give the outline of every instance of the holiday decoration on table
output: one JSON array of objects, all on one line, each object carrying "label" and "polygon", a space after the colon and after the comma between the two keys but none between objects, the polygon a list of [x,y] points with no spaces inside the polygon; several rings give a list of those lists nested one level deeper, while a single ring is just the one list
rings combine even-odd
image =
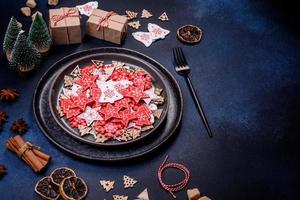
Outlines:
[{"label": "holiday decoration on table", "polygon": [[127,141],[138,138],[142,132],[154,128],[154,124],[155,120],[160,118],[160,114],[162,110],[158,107],[164,103],[164,98],[161,96],[162,90],[155,87],[152,82],[152,78],[147,72],[140,68],[127,66],[123,63],[114,61],[110,64],[104,64],[101,61],[93,62],[99,65],[84,66],[81,70],[78,66],[71,72],[70,76],[65,76],[68,80],[73,79],[70,83],[65,80],[65,84],[61,91],[57,107],[59,116],[64,118],[69,122],[71,127],[76,128],[82,137],[89,134],[94,136],[96,142],[103,143],[110,140]]},{"label": "holiday decoration on table", "polygon": [[202,30],[198,27],[193,25],[185,25],[177,29],[177,36],[182,42],[191,44],[200,42],[201,39],[203,34]]},{"label": "holiday decoration on table", "polygon": [[27,7],[22,7],[20,10],[23,15],[27,17],[31,15],[31,11],[30,7],[25,6]]},{"label": "holiday decoration on table", "polygon": [[157,25],[152,23],[148,23],[148,31],[150,32],[136,32],[132,33],[132,35],[137,41],[141,42],[147,47],[148,47],[155,41],[160,39],[164,39],[170,32],[169,30],[164,29]]},{"label": "holiday decoration on table", "polygon": [[48,0],[48,5],[53,6],[54,6],[58,5],[59,1],[60,0]]},{"label": "holiday decoration on table", "polygon": [[124,185],[125,190],[126,188],[130,188],[134,187],[134,185],[138,182],[132,178],[128,176],[124,175],[123,177]]},{"label": "holiday decoration on table", "polygon": [[[187,184],[189,181],[190,177],[190,173],[188,169],[184,165],[177,163],[166,163],[168,159],[168,157],[167,155],[165,159],[163,162],[160,166],[158,170],[157,177],[158,175],[158,180],[161,186],[171,194],[173,198],[177,198],[176,197],[174,193],[175,192],[182,190]],[[174,184],[168,184],[164,183],[163,178],[163,172],[169,168],[174,168],[179,170],[183,172],[185,177],[181,182]]]},{"label": "holiday decoration on table", "polygon": [[125,12],[127,16],[127,19],[130,20],[135,19],[137,17],[138,13],[133,11],[127,10]]},{"label": "holiday decoration on table", "polygon": [[137,197],[135,200],[149,200],[150,199],[149,196],[147,188],[145,188]]},{"label": "holiday decoration on table", "polygon": [[148,10],[144,9],[142,11],[141,18],[149,18],[153,16]]},{"label": "holiday decoration on table", "polygon": [[31,16],[33,22],[35,18],[37,15],[41,15],[39,16],[43,17],[42,13],[38,11],[37,11]]},{"label": "holiday decoration on table", "polygon": [[192,189],[188,189],[187,192],[188,200],[211,200],[210,198],[206,196],[202,196],[202,198],[200,192],[198,188],[194,188]]},{"label": "holiday decoration on table", "polygon": [[88,188],[86,183],[85,182],[82,178],[76,176],[74,170],[71,169],[66,167],[62,167],[54,170],[51,174],[51,176],[47,176],[38,181],[35,186],[35,191],[38,195],[44,199],[54,199],[75,200],[81,200],[86,198],[88,192]]},{"label": "holiday decoration on table", "polygon": [[39,147],[34,145],[29,142],[27,142],[19,135],[14,136],[16,137],[10,137],[7,141],[6,143],[6,147],[10,150],[15,153],[31,167],[34,172],[41,172],[47,165],[51,159],[52,158],[48,155],[39,150],[40,149]]},{"label": "holiday decoration on table", "polygon": [[0,100],[3,101],[15,101],[19,96],[19,94],[17,90],[12,88],[3,88],[5,89],[1,89],[0,92]]},{"label": "holiday decoration on table", "polygon": [[25,74],[30,72],[39,64],[40,60],[40,55],[38,51],[37,50],[27,38],[24,31],[20,31],[19,35],[18,36],[12,52],[12,64],[15,68],[20,74]]},{"label": "holiday decoration on table", "polygon": [[158,18],[159,19],[162,21],[168,21],[169,19],[166,13],[167,12],[163,12]]},{"label": "holiday decoration on table", "polygon": [[27,131],[28,127],[27,123],[21,118],[16,120],[15,120],[11,126],[10,130],[18,134],[23,134]]},{"label": "holiday decoration on table", "polygon": [[119,44],[121,44],[125,38],[127,33],[127,18],[123,16],[119,15],[112,11],[108,12],[103,10],[98,9],[94,9],[87,22],[87,34],[93,37],[97,38],[114,43]]},{"label": "holiday decoration on table", "polygon": [[81,15],[91,16],[89,15],[91,15],[93,10],[98,8],[98,2],[96,1],[93,1],[89,2],[85,4],[76,6],[76,9],[77,7]]},{"label": "holiday decoration on table", "polygon": [[26,2],[26,6],[27,6],[33,9],[34,8],[37,6],[37,2],[36,4],[35,0],[27,0]]},{"label": "holiday decoration on table", "polygon": [[74,8],[62,7],[64,8],[56,9],[49,9],[49,29],[52,39],[53,44],[57,45],[70,44],[74,44],[81,43],[82,38],[81,37],[80,17],[77,8],[73,7]]},{"label": "holiday decoration on table", "polygon": [[15,17],[11,17],[11,18],[6,31],[3,43],[3,50],[6,55],[8,61],[11,61],[11,57],[15,42],[17,38],[19,33],[21,30],[20,26],[17,21]]},{"label": "holiday decoration on table", "polygon": [[113,195],[113,200],[128,200],[128,196],[122,195]]},{"label": "holiday decoration on table", "polygon": [[100,180],[100,184],[106,192],[108,192],[114,188],[114,185],[115,181],[104,180]]},{"label": "holiday decoration on table", "polygon": [[131,28],[137,29],[141,26],[140,21],[130,21],[132,22],[128,22],[128,26],[133,27]]},{"label": "holiday decoration on table", "polygon": [[35,16],[30,28],[28,38],[31,42],[32,44],[38,51],[41,55],[45,55],[49,50],[51,46],[52,42],[47,26],[42,16],[38,13]]},{"label": "holiday decoration on table", "polygon": [[6,171],[6,167],[4,165],[0,164],[0,178],[7,173]]}]

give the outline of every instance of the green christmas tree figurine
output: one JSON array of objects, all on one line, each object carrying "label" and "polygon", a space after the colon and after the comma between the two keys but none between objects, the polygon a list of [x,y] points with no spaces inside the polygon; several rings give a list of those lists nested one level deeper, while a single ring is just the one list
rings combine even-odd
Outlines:
[{"label": "green christmas tree figurine", "polygon": [[42,55],[47,53],[51,46],[52,42],[47,26],[44,20],[41,15],[37,13],[32,23],[29,31],[29,35],[28,37],[30,41],[31,41],[33,45],[38,51]]},{"label": "green christmas tree figurine", "polygon": [[11,17],[10,21],[8,25],[4,39],[3,46],[3,50],[6,55],[7,58],[10,62],[11,60],[11,56],[16,39],[17,38],[19,33],[21,30],[21,29],[15,17]]},{"label": "green christmas tree figurine", "polygon": [[20,32],[15,43],[14,48],[12,52],[12,62],[20,74],[24,73],[24,74],[29,72],[33,70],[39,63],[40,59],[40,55],[38,51],[37,50],[27,38],[24,31],[20,31]]}]

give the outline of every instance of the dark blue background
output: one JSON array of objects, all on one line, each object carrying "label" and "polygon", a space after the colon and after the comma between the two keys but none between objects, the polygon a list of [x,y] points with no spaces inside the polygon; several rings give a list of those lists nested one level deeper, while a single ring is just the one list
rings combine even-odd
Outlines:
[{"label": "dark blue background", "polygon": [[[184,113],[182,123],[177,137],[157,153],[136,161],[115,164],[95,163],[79,160],[61,151],[47,140],[38,128],[32,113],[32,96],[38,81],[45,71],[56,61],[71,53],[90,48],[115,45],[85,36],[81,45],[55,47],[31,78],[22,79],[9,69],[3,53],[0,58],[0,86],[17,88],[22,95],[14,104],[0,102],[0,110],[9,112],[9,120],[0,136],[0,162],[8,167],[8,174],[0,180],[0,199],[39,199],[33,190],[36,181],[56,168],[62,166],[69,166],[88,182],[89,188],[88,199],[111,199],[111,194],[128,194],[131,199],[147,186],[151,199],[172,199],[170,194],[161,189],[156,177],[156,172],[165,155],[170,155],[170,160],[185,164],[191,170],[191,180],[187,187],[199,187],[202,193],[214,199],[299,199],[300,171],[299,153],[300,73],[299,66],[300,62],[299,17],[296,5],[290,1],[285,1],[222,0],[195,0],[181,1],[177,0],[145,1],[118,0],[114,1],[103,0],[99,2],[101,8],[122,13],[127,9],[140,11],[145,8],[155,15],[149,19],[140,19],[142,26],[139,30],[146,31],[147,22],[154,22],[172,31],[166,39],[156,42],[148,49],[128,35],[123,47],[134,49],[152,57],[169,69],[179,82],[184,96]],[[23,136],[28,140],[42,147],[44,151],[54,158],[45,174],[35,175],[20,159],[5,148],[5,140],[14,134],[8,130],[12,121],[22,116],[29,124],[30,130]],[[172,66],[171,49],[175,46],[182,46],[192,67],[191,77],[201,100],[214,134],[214,139],[209,139],[201,122],[183,78],[176,74]],[[22,16],[18,10],[26,2],[10,0],[0,2],[0,37],[2,42],[9,19],[13,14],[23,23],[27,32],[32,18]],[[178,27],[189,23],[199,25],[204,31],[202,42],[194,46],[183,45],[176,39],[175,32]],[[99,186],[99,179],[112,179],[117,181],[115,189],[107,195]],[[122,190],[122,178],[124,174],[135,177],[139,182],[134,189]],[[48,21],[48,8],[45,1],[39,0],[38,7]],[[168,182],[177,182],[181,177],[171,170],[166,173]],[[73,6],[86,1],[61,1],[59,6]],[[162,22],[156,19],[165,10],[170,18],[169,22]],[[186,199],[185,190],[176,194],[179,199]],[[87,17],[82,17],[83,29]]]}]

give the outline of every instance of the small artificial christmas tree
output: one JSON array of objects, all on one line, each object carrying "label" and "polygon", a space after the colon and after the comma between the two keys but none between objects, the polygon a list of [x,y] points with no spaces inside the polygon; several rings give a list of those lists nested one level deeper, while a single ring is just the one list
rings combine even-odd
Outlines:
[{"label": "small artificial christmas tree", "polygon": [[3,50],[6,55],[7,58],[10,62],[11,60],[11,56],[15,42],[21,29],[15,17],[12,16],[8,25],[4,39],[3,46]]},{"label": "small artificial christmas tree", "polygon": [[36,16],[35,16],[30,28],[29,33],[28,39],[32,42],[33,46],[37,49],[39,53],[44,54],[46,54],[50,48],[52,43],[52,41],[46,24],[43,18],[40,14],[37,13]]},{"label": "small artificial christmas tree", "polygon": [[40,55],[38,51],[37,50],[27,38],[24,31],[20,31],[20,33],[19,33],[12,52],[12,63],[16,68],[19,72],[20,74],[25,73],[32,71],[35,67],[35,66],[39,64],[40,60]]}]

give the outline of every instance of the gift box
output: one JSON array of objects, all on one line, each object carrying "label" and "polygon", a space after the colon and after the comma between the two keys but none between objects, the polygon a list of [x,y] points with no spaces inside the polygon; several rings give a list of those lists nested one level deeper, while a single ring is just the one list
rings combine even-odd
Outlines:
[{"label": "gift box", "polygon": [[119,15],[111,11],[109,12],[102,10],[98,9],[94,9],[87,22],[87,34],[93,37],[95,37],[107,41],[118,44],[121,44],[125,37],[126,37],[127,31],[127,17]]},{"label": "gift box", "polygon": [[72,44],[81,43],[82,38],[81,37],[80,17],[77,8],[71,8],[63,7],[65,8],[55,9],[49,9],[49,28],[53,43],[54,44],[58,45],[67,44]]}]

